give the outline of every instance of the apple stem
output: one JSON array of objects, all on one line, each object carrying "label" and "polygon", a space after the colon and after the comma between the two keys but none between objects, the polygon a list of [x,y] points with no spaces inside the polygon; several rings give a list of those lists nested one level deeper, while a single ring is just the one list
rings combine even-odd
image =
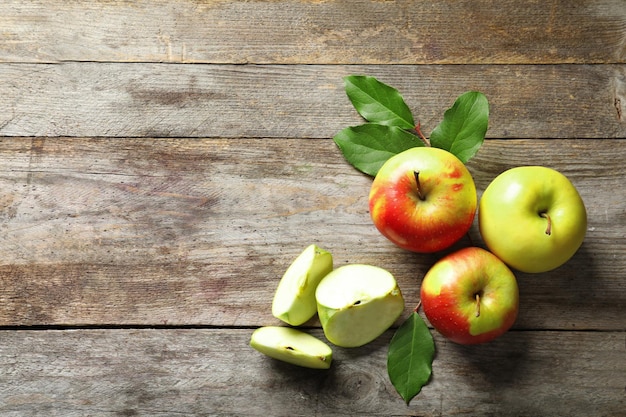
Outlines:
[{"label": "apple stem", "polygon": [[416,314],[419,310],[422,304],[421,300],[419,300],[417,305],[414,309],[414,311]]},{"label": "apple stem", "polygon": [[551,219],[549,215],[545,212],[541,212],[540,215],[542,217],[547,219],[547,226],[545,232],[546,235],[551,235]]},{"label": "apple stem", "polygon": [[425,196],[422,191],[419,179],[419,171],[414,171],[414,175],[416,183],[417,194],[419,199],[423,201],[425,200]]},{"label": "apple stem", "polygon": [[415,127],[415,131],[419,137],[425,145],[426,146],[430,146],[430,144],[428,140],[424,135],[421,130],[421,123],[419,120],[417,124]]},{"label": "apple stem", "polygon": [[475,296],[476,302],[476,312],[475,316],[478,317],[480,316],[480,294],[477,293]]}]

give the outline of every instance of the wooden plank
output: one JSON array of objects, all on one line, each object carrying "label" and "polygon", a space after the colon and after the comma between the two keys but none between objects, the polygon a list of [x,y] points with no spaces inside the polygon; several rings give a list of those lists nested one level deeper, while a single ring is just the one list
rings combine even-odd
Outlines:
[{"label": "wooden plank", "polygon": [[328,64],[387,64],[480,63],[499,64],[610,63],[623,62],[626,57],[626,8],[621,0],[563,0],[540,2],[531,0],[477,1],[369,1],[363,0],[332,2],[306,0],[251,2],[204,1],[127,1],[67,2],[63,0],[44,0],[30,1],[11,0],[0,3],[0,62],[114,61],[135,62]]},{"label": "wooden plank", "polygon": [[[245,329],[108,330],[32,331],[2,332],[3,342],[0,346],[0,413],[5,417],[107,415],[124,416],[216,415],[275,416],[415,416],[537,415],[548,416],[625,416],[624,387],[626,383],[625,337],[623,332],[511,332],[491,344],[462,348],[436,336],[437,356],[434,362],[432,380],[408,407],[396,393],[386,373],[386,354],[390,331],[369,345],[354,349],[333,348],[334,362],[330,371],[309,370],[282,363],[266,357],[247,346],[252,330]],[[322,338],[321,330],[312,334]]]},{"label": "wooden plank", "polygon": [[[332,140],[284,139],[197,139],[16,138],[0,140],[1,238],[0,295],[0,326],[36,325],[179,324],[254,326],[277,322],[270,315],[270,302],[278,280],[293,258],[308,244],[315,242],[335,254],[335,265],[360,262],[386,267],[396,275],[409,305],[416,305],[421,277],[440,255],[415,255],[396,248],[375,230],[368,215],[367,198],[371,179],[348,166]],[[488,140],[470,165],[480,193],[502,170],[525,163],[552,166],[568,175],[581,192],[589,213],[588,234],[582,248],[568,264],[552,272],[538,275],[518,274],[523,304],[516,328],[624,330],[626,293],[624,289],[626,236],[623,162],[626,158],[626,148],[621,140]],[[476,245],[482,243],[475,224],[471,236]]]},{"label": "wooden plank", "polygon": [[489,138],[561,138],[626,137],[626,70],[624,66],[545,66],[262,66],[67,63],[58,65],[38,64],[0,64],[0,136],[226,137],[290,137],[329,138],[345,127],[363,122],[345,96],[342,77],[351,74],[369,74],[399,89],[427,134],[442,120],[444,110],[451,106],[457,96],[468,90],[477,90],[487,94],[491,107]]},{"label": "wooden plank", "polygon": [[[516,0],[281,1],[163,0],[31,1],[6,0],[0,3],[0,285],[0,416],[51,416],[292,415],[519,416],[626,416],[626,287],[626,175],[624,171],[626,127],[626,10],[624,0]],[[582,193],[590,216],[585,244],[571,261],[553,272],[534,275],[517,273],[521,297],[520,315],[511,332],[490,344],[468,348],[453,344],[438,336],[433,380],[407,408],[389,382],[384,363],[393,328],[372,344],[358,349],[334,348],[335,361],[330,372],[299,369],[267,358],[247,346],[255,327],[279,322],[270,313],[271,297],[284,270],[305,245],[315,242],[334,253],[336,266],[358,262],[378,265],[395,273],[408,305],[397,324],[417,305],[422,276],[442,254],[420,255],[404,252],[385,240],[372,226],[366,202],[371,180],[348,166],[330,138],[342,128],[362,122],[344,95],[341,77],[357,73],[373,75],[399,89],[428,133],[457,95],[471,89],[486,92],[491,104],[489,140],[469,165],[480,193],[499,172],[522,163],[551,166],[567,174]],[[475,223],[469,237],[451,249],[482,241]],[[308,332],[324,337],[315,318],[305,325]]]}]

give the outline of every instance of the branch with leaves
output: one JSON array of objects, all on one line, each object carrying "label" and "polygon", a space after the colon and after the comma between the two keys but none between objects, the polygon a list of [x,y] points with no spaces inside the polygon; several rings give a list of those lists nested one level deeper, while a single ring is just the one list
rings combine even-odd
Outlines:
[{"label": "branch with leaves", "polygon": [[443,120],[430,134],[429,144],[420,138],[421,126],[415,123],[412,113],[399,92],[394,88],[385,84],[370,76],[352,75],[344,78],[346,94],[359,114],[367,121],[363,124],[345,128],[335,135],[333,139],[342,152],[347,161],[360,171],[374,177],[384,162],[392,156],[410,148],[430,145],[448,151],[465,163],[476,154],[483,142],[488,128],[489,108],[487,98],[480,92],[470,91],[462,94],[444,114]]}]

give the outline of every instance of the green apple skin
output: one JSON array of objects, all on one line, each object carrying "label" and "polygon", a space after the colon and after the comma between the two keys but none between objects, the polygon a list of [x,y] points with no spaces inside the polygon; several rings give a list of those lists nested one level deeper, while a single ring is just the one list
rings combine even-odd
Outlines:
[{"label": "green apple skin", "polygon": [[309,245],[290,265],[279,282],[272,304],[272,314],[277,318],[293,326],[298,326],[310,320],[317,312],[317,305],[315,297],[316,288],[323,277],[333,270],[333,259],[331,253],[315,245]]},{"label": "green apple skin", "polygon": [[250,340],[250,346],[262,353],[275,359],[303,367],[319,369],[326,369],[330,368],[332,360],[332,349],[325,343],[319,339],[307,333],[290,327],[268,326],[256,329],[253,333]]},{"label": "green apple skin", "polygon": [[404,301],[403,296],[392,274],[384,269],[370,265],[356,264],[349,264],[336,269],[323,278],[316,291],[316,296],[318,307],[318,316],[326,337],[334,345],[348,348],[361,346],[371,342],[378,337],[392,325],[400,316],[404,308]]},{"label": "green apple skin", "polygon": [[[399,153],[385,162],[376,175],[369,194],[369,204],[371,217],[378,230],[393,243],[406,250],[422,253],[432,253],[448,248],[466,234],[473,222],[477,205],[477,195],[474,181],[469,171],[459,159],[447,151],[431,147],[417,147]],[[419,186],[423,199],[418,194],[415,173],[418,173]]]},{"label": "green apple skin", "polygon": [[488,186],[481,197],[478,216],[480,233],[488,249],[513,268],[525,273],[537,273],[549,271],[562,265],[572,257],[582,244],[587,230],[587,215],[584,203],[576,188],[565,175],[553,169],[540,166],[523,166],[510,169],[497,176]]},{"label": "green apple skin", "polygon": [[510,329],[517,317],[519,306],[519,293],[516,279],[512,271],[498,258],[487,250],[476,247],[468,247],[452,253],[437,261],[426,274],[421,285],[421,305],[426,316],[437,331],[447,338],[459,344],[476,344],[488,342],[500,336]]}]

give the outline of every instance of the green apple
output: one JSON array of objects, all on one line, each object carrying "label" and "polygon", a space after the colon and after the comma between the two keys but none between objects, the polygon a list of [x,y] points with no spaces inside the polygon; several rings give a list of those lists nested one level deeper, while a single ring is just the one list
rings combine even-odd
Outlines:
[{"label": "green apple", "polygon": [[404,299],[393,275],[384,269],[370,265],[356,264],[352,264],[339,267],[324,277],[317,287],[316,294],[318,314],[326,338],[332,343],[341,347],[356,347],[364,345],[376,339],[396,321],[404,309]]},{"label": "green apple", "polygon": [[510,169],[497,176],[488,186],[482,195],[479,207],[479,229],[484,242],[491,251],[510,266],[522,272],[533,273],[545,272],[557,268],[569,260],[580,247],[585,237],[587,226],[587,215],[583,201],[577,190],[565,175],[553,169],[539,166],[524,166]]},{"label": "green apple", "polygon": [[444,336],[459,344],[474,344],[488,342],[507,332],[516,319],[519,305],[519,295],[517,281],[511,270],[497,257],[484,249],[476,247],[468,247],[452,253],[437,261],[426,274],[421,285],[421,305],[426,316],[435,329]]},{"label": "green apple", "polygon": [[293,328],[273,326],[267,326],[256,329],[252,334],[250,341],[250,346],[262,353],[273,358],[296,365],[309,368],[326,369],[330,367],[332,360],[332,350],[328,345],[319,339],[307,333]]},{"label": "green apple", "polygon": [[400,247],[414,252],[429,253],[439,251],[452,245],[467,233],[473,221],[477,205],[477,197],[475,185],[471,174],[462,162],[451,153],[441,149],[430,147],[418,147],[401,152],[385,162],[378,172],[373,182],[369,196],[370,214],[375,225],[380,232],[391,241]]},{"label": "green apple", "polygon": [[310,245],[296,258],[286,271],[280,281],[274,296],[272,307],[273,316],[293,326],[301,325],[313,317],[317,311],[315,293],[317,286],[323,277],[333,270],[333,259],[331,254],[315,245]]}]

